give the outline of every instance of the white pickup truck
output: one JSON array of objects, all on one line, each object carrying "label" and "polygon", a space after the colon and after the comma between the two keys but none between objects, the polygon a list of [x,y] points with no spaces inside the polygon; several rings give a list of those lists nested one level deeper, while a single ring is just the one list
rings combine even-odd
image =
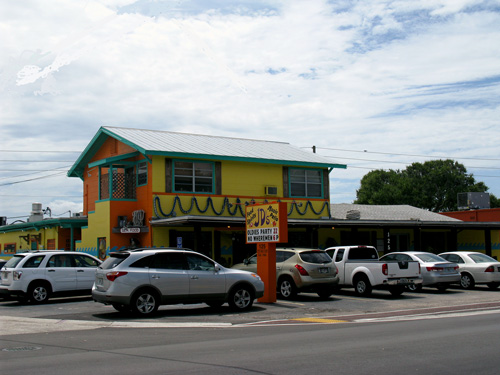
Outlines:
[{"label": "white pickup truck", "polygon": [[354,287],[357,294],[363,296],[367,296],[371,294],[372,289],[384,289],[389,290],[392,295],[397,296],[401,295],[404,291],[406,286],[411,285],[417,285],[422,283],[421,271],[419,262],[413,261],[398,262],[396,261],[380,261],[377,250],[371,246],[339,246],[326,249],[326,251],[334,261],[338,269],[339,281],[339,287]]}]

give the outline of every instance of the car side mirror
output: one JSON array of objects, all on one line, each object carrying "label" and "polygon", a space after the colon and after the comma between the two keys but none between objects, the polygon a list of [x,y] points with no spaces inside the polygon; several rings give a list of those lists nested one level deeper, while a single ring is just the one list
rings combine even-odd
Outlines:
[{"label": "car side mirror", "polygon": [[246,265],[250,264],[249,263],[249,260],[248,259],[244,259],[243,263]]},{"label": "car side mirror", "polygon": [[221,270],[221,266],[219,264],[215,264],[215,272],[219,272]]}]

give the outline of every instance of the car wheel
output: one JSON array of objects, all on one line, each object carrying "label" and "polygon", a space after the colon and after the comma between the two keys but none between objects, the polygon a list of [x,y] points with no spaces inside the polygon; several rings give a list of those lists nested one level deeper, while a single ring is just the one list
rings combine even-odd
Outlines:
[{"label": "car wheel", "polygon": [[470,289],[474,288],[475,284],[475,280],[474,279],[471,275],[467,273],[463,273],[461,276],[460,284],[463,289]]},{"label": "car wheel", "polygon": [[422,289],[422,285],[420,284],[411,284],[405,287],[412,292],[420,292]]},{"label": "car wheel", "polygon": [[254,298],[250,290],[247,286],[238,286],[232,290],[229,296],[228,302],[230,307],[233,309],[241,311],[250,309],[252,307]]},{"label": "car wheel", "polygon": [[289,277],[285,277],[280,280],[279,285],[279,292],[281,296],[285,299],[290,299],[296,296],[297,292],[297,289],[293,280]]},{"label": "car wheel", "polygon": [[130,312],[131,309],[130,306],[122,304],[121,304],[116,303],[112,304],[113,308],[119,312]]},{"label": "car wheel", "polygon": [[487,284],[488,288],[493,290],[498,288],[500,285],[500,283],[492,282],[493,283],[489,283]]},{"label": "car wheel", "polygon": [[152,315],[158,310],[159,306],[159,299],[158,295],[154,292],[148,290],[140,291],[133,296],[131,302],[131,308],[134,313],[144,316]]},{"label": "car wheel", "polygon": [[404,291],[404,287],[393,287],[389,290],[391,294],[391,295],[397,297],[402,295]]},{"label": "car wheel", "polygon": [[369,281],[366,276],[360,276],[362,277],[357,277],[354,282],[355,291],[357,295],[364,296],[368,296],[370,295],[372,291],[372,287]]},{"label": "car wheel", "polygon": [[50,286],[47,284],[43,282],[39,283],[37,283],[30,285],[28,292],[28,297],[27,297],[31,303],[35,304],[39,304],[47,302],[49,298],[50,292]]}]

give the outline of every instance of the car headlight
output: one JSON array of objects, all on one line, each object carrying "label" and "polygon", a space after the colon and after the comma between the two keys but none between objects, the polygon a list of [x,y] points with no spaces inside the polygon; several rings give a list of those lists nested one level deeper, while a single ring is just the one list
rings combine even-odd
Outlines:
[{"label": "car headlight", "polygon": [[261,281],[261,279],[259,275],[254,273],[251,274],[251,275],[258,280]]}]

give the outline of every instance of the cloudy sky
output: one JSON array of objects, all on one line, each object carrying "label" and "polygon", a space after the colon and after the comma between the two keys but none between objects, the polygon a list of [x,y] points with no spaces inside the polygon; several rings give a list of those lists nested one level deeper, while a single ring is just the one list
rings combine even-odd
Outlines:
[{"label": "cloudy sky", "polygon": [[33,201],[51,209],[53,217],[64,217],[82,210],[82,184],[79,179],[66,177],[66,172],[102,125],[283,141],[310,151],[315,144],[318,153],[348,167],[331,173],[332,203],[348,203],[354,201],[361,177],[372,169],[403,169],[411,163],[450,157],[464,164],[478,181],[484,181],[492,193],[500,197],[500,0],[300,0],[49,0],[1,1],[0,12],[0,214],[10,221],[27,219]]}]

